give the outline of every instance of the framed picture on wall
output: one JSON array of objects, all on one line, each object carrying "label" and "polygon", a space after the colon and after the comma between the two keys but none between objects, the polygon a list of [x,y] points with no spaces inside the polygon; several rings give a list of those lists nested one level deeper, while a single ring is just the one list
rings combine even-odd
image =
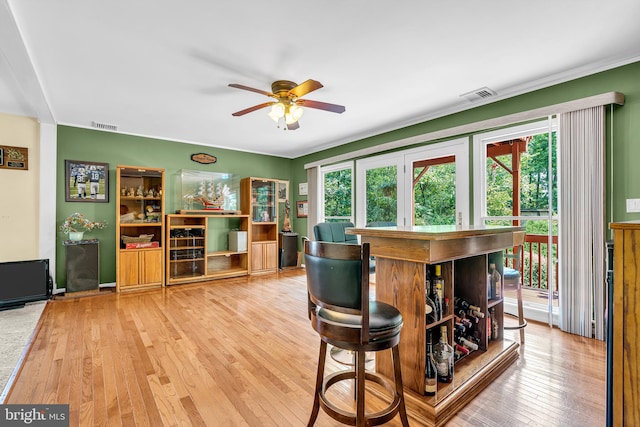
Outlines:
[{"label": "framed picture on wall", "polygon": [[301,218],[304,217],[308,217],[308,204],[307,200],[302,200],[304,201],[300,201],[296,202],[297,212],[297,217]]},{"label": "framed picture on wall", "polygon": [[289,181],[284,180],[280,180],[279,182],[278,180],[278,202],[283,203],[287,201],[289,197],[288,198],[289,190]]},{"label": "framed picture on wall", "polygon": [[87,161],[65,160],[65,200],[68,202],[89,202],[108,203],[109,197],[109,167],[108,163],[93,162]]}]

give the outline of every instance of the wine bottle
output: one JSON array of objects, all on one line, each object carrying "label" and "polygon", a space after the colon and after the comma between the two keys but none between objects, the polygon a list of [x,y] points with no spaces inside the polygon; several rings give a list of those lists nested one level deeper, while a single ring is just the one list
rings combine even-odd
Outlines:
[{"label": "wine bottle", "polygon": [[[438,284],[435,277],[430,280],[431,284],[431,291],[429,297],[434,302],[435,308],[435,312],[434,317],[435,321],[440,321],[442,318],[442,306],[443,302],[441,298],[441,293],[439,293],[437,288]],[[429,268],[427,268],[427,276],[429,276]],[[438,266],[436,266],[436,272],[438,272]]]},{"label": "wine bottle", "polygon": [[430,330],[427,335],[427,352],[426,356],[425,379],[425,394],[429,396],[435,395],[437,390],[437,373],[435,363],[433,358],[433,354],[432,337]]},{"label": "wine bottle", "polygon": [[468,305],[468,309],[472,311],[472,312],[475,311],[479,312],[481,311],[480,307],[475,305],[469,304]]},{"label": "wine bottle", "polygon": [[470,349],[467,348],[461,345],[456,343],[456,347],[455,345],[456,350],[457,350],[465,355],[467,355],[470,353]]},{"label": "wine bottle", "polygon": [[454,325],[454,328],[457,333],[463,334],[465,333],[467,328],[461,323],[460,322],[456,322]]},{"label": "wine bottle", "polygon": [[454,304],[458,310],[462,310],[466,312],[469,308],[469,304],[467,301],[463,300],[459,297],[455,297],[454,300]]},{"label": "wine bottle", "polygon": [[460,337],[459,340],[460,344],[469,349],[474,351],[478,349],[478,345],[463,337]]},{"label": "wine bottle", "polygon": [[490,299],[501,299],[501,274],[497,269],[495,263],[489,263],[490,285],[491,290],[490,295]]},{"label": "wine bottle", "polygon": [[481,310],[479,306],[471,304],[468,302],[458,297],[454,299],[456,309],[456,313],[462,318],[466,318],[471,319],[476,323],[478,323],[478,318],[484,318],[485,314]]},{"label": "wine bottle", "polygon": [[495,310],[493,307],[491,310],[491,319],[492,339],[497,340],[499,337],[499,325],[497,320],[495,317]]},{"label": "wine bottle", "polygon": [[437,321],[437,308],[434,301],[428,296],[426,296],[425,309],[425,313],[427,317],[427,323],[432,323],[436,321]]},{"label": "wine bottle", "polygon": [[484,313],[478,310],[474,309],[469,309],[468,312],[469,315],[473,317],[479,318],[483,318],[485,317]]},{"label": "wine bottle", "polygon": [[496,284],[495,289],[495,298],[497,299],[501,299],[502,297],[502,277],[500,273],[497,268],[494,268],[493,276],[493,280]]},{"label": "wine bottle", "polygon": [[433,347],[434,360],[438,376],[438,381],[446,383],[451,383],[453,380],[454,356],[454,350],[452,346],[448,344],[447,325],[441,325],[441,333],[439,342]]},{"label": "wine bottle", "polygon": [[489,299],[495,299],[496,295],[496,282],[495,277],[493,274],[494,271],[496,271],[496,266],[494,263],[490,263],[489,266]]},{"label": "wine bottle", "polygon": [[439,315],[438,320],[441,320],[443,315],[444,297],[444,281],[441,275],[441,265],[435,265],[435,275],[432,280],[432,284],[434,289],[436,306],[439,308]]}]

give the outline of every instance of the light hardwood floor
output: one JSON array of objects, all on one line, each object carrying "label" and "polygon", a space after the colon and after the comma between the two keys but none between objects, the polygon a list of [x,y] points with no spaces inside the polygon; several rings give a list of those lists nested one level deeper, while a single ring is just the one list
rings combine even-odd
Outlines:
[{"label": "light hardwood floor", "polygon": [[[304,270],[290,270],[283,273],[248,278],[230,279],[194,285],[179,285],[157,290],[126,294],[102,293],[96,296],[50,301],[45,308],[29,353],[4,403],[70,403],[70,426],[93,426],[305,426],[311,408],[319,339],[310,326],[306,312],[306,288]],[[566,334],[545,325],[531,323],[526,330],[526,343],[520,350],[520,358],[449,422],[447,426],[603,426],[605,418],[605,346],[602,342]],[[425,425],[418,417],[411,399],[408,408],[411,426]],[[338,425],[321,412],[316,425],[320,427]],[[348,401],[353,392],[346,387],[337,390],[338,397]],[[398,417],[387,425],[400,426]],[[507,331],[506,335],[516,337],[517,331]]]}]

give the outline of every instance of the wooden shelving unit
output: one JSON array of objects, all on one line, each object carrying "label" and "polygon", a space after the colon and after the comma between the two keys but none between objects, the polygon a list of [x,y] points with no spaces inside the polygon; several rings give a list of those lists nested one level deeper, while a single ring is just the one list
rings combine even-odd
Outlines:
[{"label": "wooden shelving unit", "polygon": [[[151,288],[164,286],[164,202],[165,174],[164,169],[117,165],[116,170],[116,187],[117,191],[116,202],[117,209],[116,240],[118,244],[116,262],[116,288],[118,292]],[[142,235],[154,235],[149,242],[153,247],[127,247],[125,240],[129,238],[135,238]]]},{"label": "wooden shelving unit", "polygon": [[278,269],[278,231],[277,180],[261,178],[248,177],[241,180],[241,207],[242,213],[248,216],[250,221],[250,237],[249,244],[251,248],[250,263],[250,274],[258,274],[274,272]]},{"label": "wooden shelving unit", "polygon": [[240,276],[249,274],[250,247],[245,251],[228,251],[228,233],[232,228],[247,232],[247,242],[250,238],[249,216],[241,214],[211,215],[174,214],[166,216],[166,281],[167,285]]}]

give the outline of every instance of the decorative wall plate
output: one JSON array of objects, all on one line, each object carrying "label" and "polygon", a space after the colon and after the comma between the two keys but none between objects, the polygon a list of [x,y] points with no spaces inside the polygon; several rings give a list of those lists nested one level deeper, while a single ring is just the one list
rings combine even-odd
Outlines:
[{"label": "decorative wall plate", "polygon": [[212,164],[217,162],[217,157],[214,156],[209,154],[203,153],[197,153],[191,155],[191,160],[198,163],[205,164]]}]

